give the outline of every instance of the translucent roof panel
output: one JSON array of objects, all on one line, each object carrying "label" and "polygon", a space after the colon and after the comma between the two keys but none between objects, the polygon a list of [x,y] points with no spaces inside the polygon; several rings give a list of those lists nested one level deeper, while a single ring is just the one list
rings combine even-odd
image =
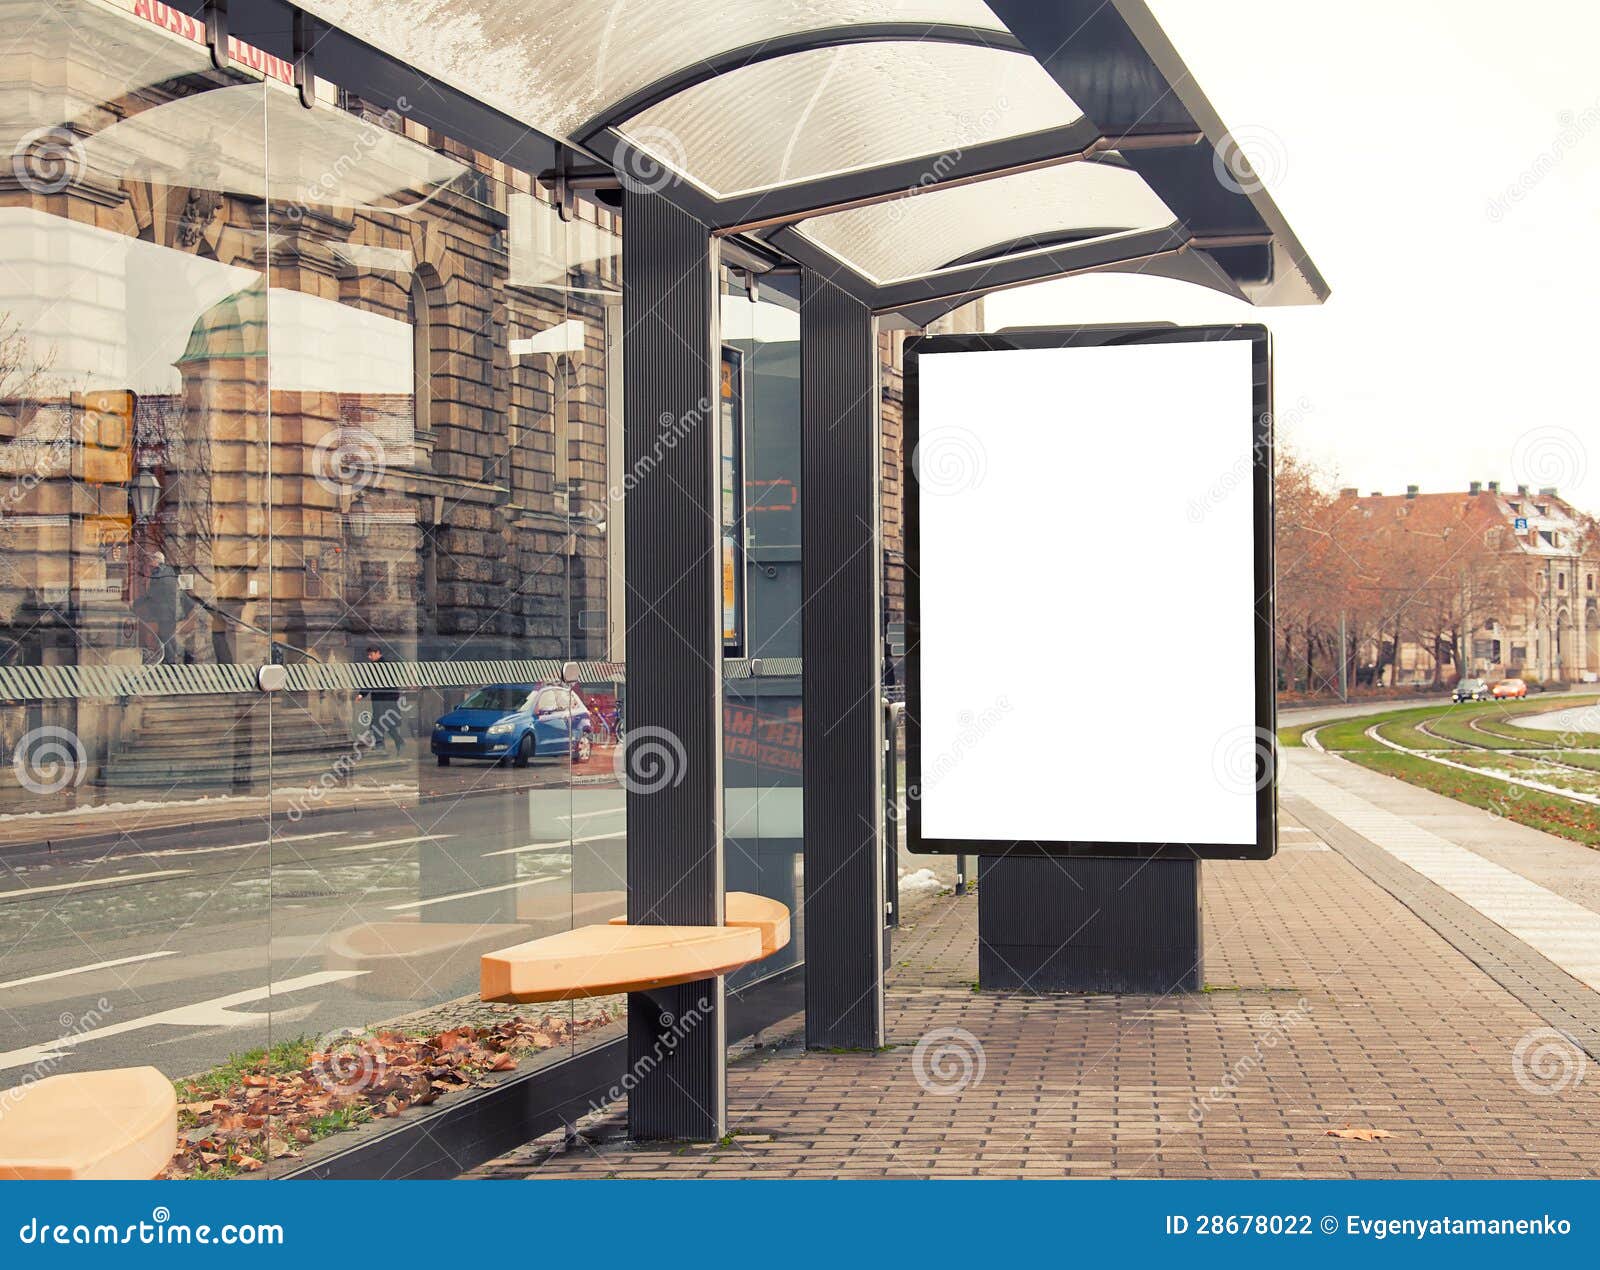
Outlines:
[{"label": "translucent roof panel", "polygon": [[678,71],[695,67],[717,54],[806,31],[884,22],[951,24],[1001,32],[1005,28],[980,0],[742,0],[735,4],[710,4],[702,0],[298,0],[299,7],[393,56],[555,137],[573,140],[583,124],[621,100]]},{"label": "translucent roof panel", "polygon": [[1068,239],[1075,235],[1092,237],[1111,232],[1160,228],[1172,224],[1176,217],[1135,172],[1103,164],[1076,162],[816,217],[797,227],[801,234],[878,285],[915,278],[1019,244],[1022,249]]},{"label": "translucent roof panel", "polygon": [[893,41],[820,48],[744,66],[685,90],[627,120],[618,130],[632,143],[715,196],[725,197],[907,158],[952,151],[1003,138],[1071,124],[1083,115],[1052,78],[1027,54],[958,43]]}]

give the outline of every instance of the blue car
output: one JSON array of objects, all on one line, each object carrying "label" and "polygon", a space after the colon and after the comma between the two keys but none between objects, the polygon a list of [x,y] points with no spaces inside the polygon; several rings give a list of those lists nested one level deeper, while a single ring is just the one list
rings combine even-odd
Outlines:
[{"label": "blue car", "polygon": [[579,696],[563,683],[489,685],[475,691],[457,708],[438,719],[432,731],[431,748],[439,766],[448,766],[453,758],[470,758],[509,761],[522,768],[534,757],[569,757],[576,762],[586,761],[593,751],[590,712]]}]

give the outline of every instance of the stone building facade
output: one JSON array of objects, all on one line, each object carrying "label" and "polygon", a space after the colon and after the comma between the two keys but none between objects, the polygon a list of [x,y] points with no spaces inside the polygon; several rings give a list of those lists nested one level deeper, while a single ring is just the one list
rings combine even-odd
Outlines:
[{"label": "stone building facade", "polygon": [[[1363,575],[1384,582],[1377,629],[1400,628],[1396,681],[1426,683],[1457,676],[1486,678],[1524,677],[1543,682],[1593,682],[1600,674],[1600,523],[1561,497],[1555,488],[1475,482],[1464,492],[1422,493],[1414,487],[1404,495],[1341,493],[1339,525],[1353,558],[1365,560]],[[1371,644],[1358,660],[1380,662],[1379,649]],[[1455,663],[1454,641],[1441,636],[1460,635],[1462,665]]]},{"label": "stone building facade", "polygon": [[[198,24],[142,0],[74,22],[71,7],[5,0],[0,15],[28,34],[0,74],[0,98],[18,124],[2,139],[17,161],[0,168],[0,235],[15,266],[0,288],[5,353],[0,366],[0,473],[10,483],[0,524],[0,661],[13,666],[356,664],[369,654],[408,664],[524,658],[620,663],[627,657],[622,555],[620,213],[586,198],[561,211],[535,176],[340,91],[306,112],[275,59],[246,55],[247,71],[211,69]],[[904,616],[900,334],[882,334],[885,618],[897,632]],[[3,730],[12,739],[52,711],[14,708]],[[349,708],[343,691],[308,706],[323,722]],[[73,728],[115,749],[112,718]],[[48,131],[20,127],[40,118],[60,121]]]}]

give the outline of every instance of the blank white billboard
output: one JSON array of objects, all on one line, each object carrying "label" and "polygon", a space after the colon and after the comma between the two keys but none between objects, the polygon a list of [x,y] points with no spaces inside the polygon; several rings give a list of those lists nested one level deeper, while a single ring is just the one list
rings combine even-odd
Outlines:
[{"label": "blank white billboard", "polygon": [[1256,464],[1268,464],[1264,333],[1257,328],[1227,328],[1224,337],[1153,331],[1142,342],[1036,347],[976,347],[1009,337],[937,337],[917,344],[908,456],[913,546],[909,661],[912,849],[979,852],[1011,849],[1114,854],[1191,846],[1199,855],[1263,855],[1272,853],[1270,626],[1270,508]]}]

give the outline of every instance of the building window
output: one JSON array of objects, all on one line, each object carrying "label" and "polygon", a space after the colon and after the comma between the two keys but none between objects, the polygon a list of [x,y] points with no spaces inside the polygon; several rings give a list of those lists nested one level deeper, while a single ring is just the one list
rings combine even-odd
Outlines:
[{"label": "building window", "polygon": [[1565,590],[1566,585],[1565,572],[1558,572],[1557,577],[1557,589],[1561,591]]},{"label": "building window", "polygon": [[413,336],[412,350],[413,362],[413,413],[415,430],[424,435],[428,435],[432,421],[432,346],[431,307],[426,280],[420,269],[412,274],[408,297],[408,306]]},{"label": "building window", "polygon": [[571,411],[574,407],[577,369],[574,359],[570,354],[564,353],[556,356],[554,370],[556,396],[552,413],[554,481],[558,493],[567,492],[571,476],[571,451],[572,429]]}]

